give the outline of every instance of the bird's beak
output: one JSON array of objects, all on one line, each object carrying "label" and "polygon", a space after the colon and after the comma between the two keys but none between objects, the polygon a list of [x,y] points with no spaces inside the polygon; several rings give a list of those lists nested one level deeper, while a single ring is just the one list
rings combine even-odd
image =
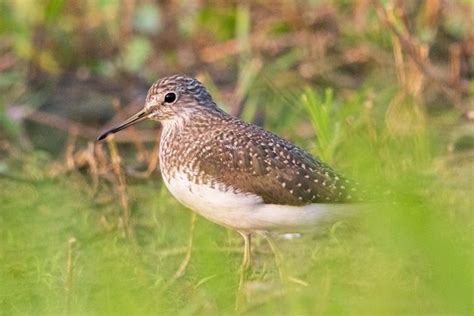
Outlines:
[{"label": "bird's beak", "polygon": [[117,132],[144,120],[148,118],[148,114],[146,110],[144,109],[143,109],[129,118],[119,125],[108,130],[103,133],[99,136],[97,138],[98,141],[105,139],[108,135],[113,134]]}]

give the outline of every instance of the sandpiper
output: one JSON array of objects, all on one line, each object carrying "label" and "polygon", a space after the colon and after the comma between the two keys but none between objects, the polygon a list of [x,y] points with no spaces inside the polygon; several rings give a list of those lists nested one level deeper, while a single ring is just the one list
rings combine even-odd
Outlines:
[{"label": "sandpiper", "polygon": [[349,211],[351,207],[350,202],[355,199],[355,187],[353,183],[313,156],[286,140],[253,124],[247,123],[225,112],[218,107],[204,86],[196,79],[182,75],[174,75],[159,80],[152,85],[148,92],[144,108],[121,124],[99,135],[99,140],[146,119],[160,121],[163,127],[159,154],[162,177],[168,189],[176,199],[189,208],[211,221],[237,231],[243,236],[245,246],[242,266],[245,270],[250,264],[251,234],[263,232],[293,232],[299,229],[314,227],[330,222]]}]

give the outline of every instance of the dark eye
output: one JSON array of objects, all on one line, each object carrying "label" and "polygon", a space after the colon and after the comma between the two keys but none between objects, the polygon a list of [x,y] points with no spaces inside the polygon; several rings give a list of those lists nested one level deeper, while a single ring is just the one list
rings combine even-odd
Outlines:
[{"label": "dark eye", "polygon": [[171,103],[175,101],[176,99],[176,94],[172,92],[168,93],[167,93],[164,98],[164,102],[167,103]]}]

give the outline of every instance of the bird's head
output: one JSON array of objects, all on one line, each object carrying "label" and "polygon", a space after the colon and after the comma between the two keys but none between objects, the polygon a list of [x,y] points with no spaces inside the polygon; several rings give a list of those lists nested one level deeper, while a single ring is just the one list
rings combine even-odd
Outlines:
[{"label": "bird's head", "polygon": [[120,124],[102,133],[97,139],[102,141],[109,135],[117,132],[144,120],[149,119],[163,122],[192,117],[193,113],[199,112],[206,108],[217,108],[211,96],[201,82],[193,78],[183,75],[174,75],[157,80],[149,89],[143,109]]}]

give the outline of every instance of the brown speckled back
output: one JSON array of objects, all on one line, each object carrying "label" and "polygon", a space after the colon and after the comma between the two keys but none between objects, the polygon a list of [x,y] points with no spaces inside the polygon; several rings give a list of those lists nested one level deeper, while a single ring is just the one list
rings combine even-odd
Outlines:
[{"label": "brown speckled back", "polygon": [[[341,176],[332,169],[303,150],[283,139],[255,125],[244,122],[224,112],[216,106],[203,86],[194,79],[179,76],[162,80],[162,85],[173,85],[181,89],[179,93],[187,96],[181,105],[177,103],[174,112],[178,117],[163,122],[164,129],[162,134],[160,151],[161,169],[164,177],[172,178],[178,173],[184,173],[189,180],[198,184],[204,184],[225,191],[251,193],[259,196],[267,203],[289,205],[301,205],[313,203],[334,203],[354,201],[356,196],[355,184]],[[160,88],[159,82],[150,89],[150,93],[156,93]],[[195,110],[180,113],[179,106]],[[175,83],[184,80],[182,85]]]}]

